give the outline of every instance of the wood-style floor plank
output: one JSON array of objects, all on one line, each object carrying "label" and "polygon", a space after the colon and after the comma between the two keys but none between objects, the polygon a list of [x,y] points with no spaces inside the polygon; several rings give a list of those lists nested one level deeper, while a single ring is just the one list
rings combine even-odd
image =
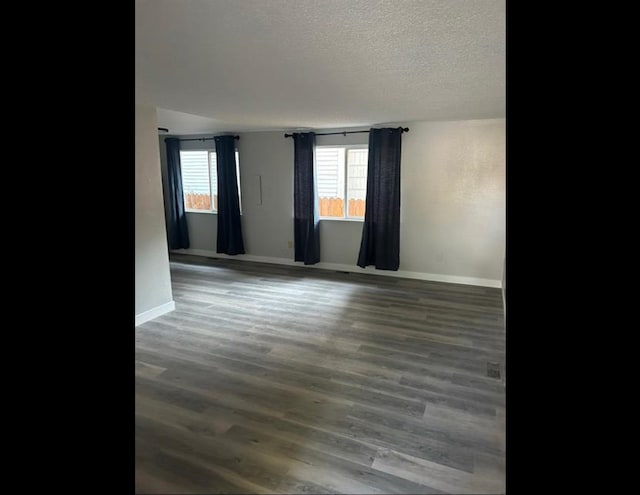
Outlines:
[{"label": "wood-style floor plank", "polygon": [[[503,493],[505,488],[505,335],[501,293],[498,289],[225,260],[171,254],[172,289],[177,310],[136,327],[136,493]],[[488,368],[500,370],[500,376],[490,375]]]}]

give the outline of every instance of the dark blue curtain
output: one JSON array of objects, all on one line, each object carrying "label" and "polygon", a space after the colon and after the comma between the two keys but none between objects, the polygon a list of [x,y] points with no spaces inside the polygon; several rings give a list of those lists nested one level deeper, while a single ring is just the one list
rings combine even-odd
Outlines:
[{"label": "dark blue curtain", "polygon": [[168,211],[166,211],[168,230],[168,243],[170,249],[176,249],[189,248],[190,244],[189,239],[187,223],[185,212],[182,181],[180,158],[180,142],[178,138],[165,138],[167,154],[168,188]]},{"label": "dark blue curtain", "polygon": [[315,132],[293,134],[294,146],[294,229],[295,261],[303,261],[305,265],[314,264],[320,262],[320,243],[318,209],[314,175],[314,162]]},{"label": "dark blue curtain", "polygon": [[375,265],[376,269],[389,270],[399,270],[400,205],[400,168],[401,146],[401,130],[397,128],[370,129],[369,140],[367,188],[365,216],[360,249],[357,265],[364,268],[369,265]]},{"label": "dark blue curtain", "polygon": [[215,140],[217,167],[218,195],[217,252],[232,255],[245,254],[242,232],[235,157],[235,136],[216,136]]}]

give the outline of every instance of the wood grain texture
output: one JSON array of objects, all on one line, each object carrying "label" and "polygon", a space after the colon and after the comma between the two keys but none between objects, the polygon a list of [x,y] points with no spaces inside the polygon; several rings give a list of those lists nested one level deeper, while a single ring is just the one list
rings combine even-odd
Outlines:
[{"label": "wood grain texture", "polygon": [[[171,255],[172,287],[177,310],[136,327],[136,493],[505,493],[505,337],[501,293],[499,289],[431,282],[178,255]],[[501,380],[488,376],[488,368],[499,367]]]}]

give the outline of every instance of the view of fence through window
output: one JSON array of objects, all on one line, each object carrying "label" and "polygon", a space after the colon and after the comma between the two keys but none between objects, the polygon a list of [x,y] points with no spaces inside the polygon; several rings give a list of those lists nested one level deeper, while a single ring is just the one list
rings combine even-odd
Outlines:
[{"label": "view of fence through window", "polygon": [[[364,218],[366,194],[368,152],[367,148],[333,147],[317,146],[316,151],[316,163],[318,194],[318,200],[321,218]],[[345,201],[348,209],[345,212]]]},{"label": "view of fence through window", "polygon": [[[217,172],[216,153],[211,151],[203,150],[196,151],[180,151],[183,190],[185,207],[186,211],[217,211],[218,207],[217,182]],[[238,186],[238,192],[240,197],[240,187],[239,158],[237,150],[235,154]]]}]

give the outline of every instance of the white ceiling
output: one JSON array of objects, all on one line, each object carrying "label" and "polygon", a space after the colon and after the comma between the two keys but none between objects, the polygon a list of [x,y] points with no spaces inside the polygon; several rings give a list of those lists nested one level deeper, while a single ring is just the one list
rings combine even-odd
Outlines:
[{"label": "white ceiling", "polygon": [[505,37],[506,25],[505,0],[136,0],[136,101],[160,107],[158,125],[175,134],[270,129],[333,128],[428,120],[455,120],[505,117]]}]

